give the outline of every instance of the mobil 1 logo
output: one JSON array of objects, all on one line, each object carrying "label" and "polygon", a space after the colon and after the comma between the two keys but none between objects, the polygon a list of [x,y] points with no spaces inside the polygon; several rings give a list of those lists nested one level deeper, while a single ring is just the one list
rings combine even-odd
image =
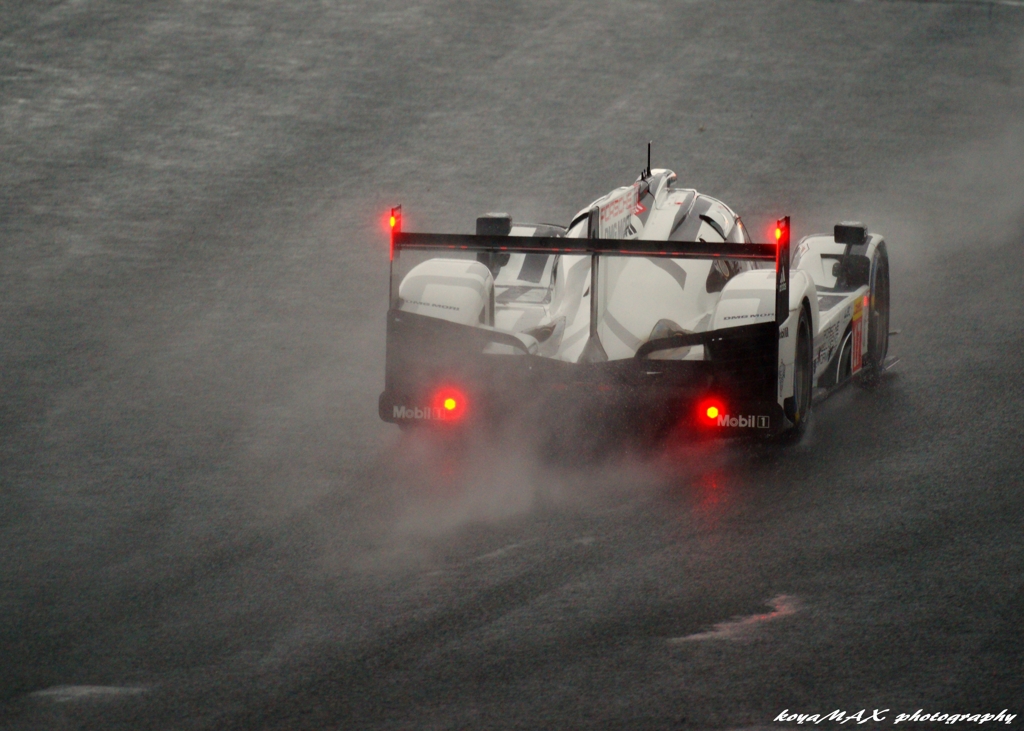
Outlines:
[{"label": "mobil 1 logo", "polygon": [[721,414],[717,420],[717,426],[721,427],[744,428],[761,428],[765,429],[770,428],[770,417],[763,415],[751,415],[731,416],[727,414]]}]

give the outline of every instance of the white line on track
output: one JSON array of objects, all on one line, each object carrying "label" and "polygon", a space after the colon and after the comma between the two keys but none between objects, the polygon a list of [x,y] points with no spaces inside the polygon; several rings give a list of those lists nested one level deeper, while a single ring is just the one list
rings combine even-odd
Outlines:
[{"label": "white line on track", "polygon": [[769,601],[768,605],[772,607],[773,611],[769,613],[752,615],[716,624],[712,630],[676,638],[672,638],[667,641],[671,644],[678,644],[686,642],[723,639],[728,640],[744,639],[752,632],[769,622],[794,614],[800,610],[801,604],[797,598],[787,595],[779,595]]},{"label": "white line on track", "polygon": [[519,549],[526,545],[526,543],[514,543],[509,545],[471,559],[471,562],[489,561],[503,556]]},{"label": "white line on track", "polygon": [[78,686],[56,686],[31,693],[32,697],[50,700],[60,703],[83,700],[107,699],[138,695],[148,691],[147,687],[130,687],[82,685]]},{"label": "white line on track", "polygon": [[[531,539],[526,541],[511,544],[495,550],[470,559],[469,563],[489,561],[496,559],[519,550],[529,545],[537,543],[539,539]],[[560,543],[560,545],[582,546],[587,547],[591,546],[597,539],[592,536],[584,536],[572,540],[567,543]]]}]

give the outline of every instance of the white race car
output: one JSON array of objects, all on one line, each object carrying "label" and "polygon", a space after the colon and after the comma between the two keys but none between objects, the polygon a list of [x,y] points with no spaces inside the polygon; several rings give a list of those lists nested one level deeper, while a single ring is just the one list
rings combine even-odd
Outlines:
[{"label": "white race car", "polygon": [[614,422],[649,431],[683,425],[721,434],[799,432],[805,425],[814,395],[822,396],[853,378],[873,379],[887,367],[889,278],[885,242],[858,223],[842,223],[832,235],[805,236],[790,257],[788,217],[778,221],[775,244],[753,244],[740,218],[723,202],[677,185],[675,172],[648,167],[633,184],[616,189],[580,211],[566,228],[551,225],[516,223],[505,213],[478,218],[476,235],[403,233],[399,208],[392,211],[392,255],[385,386],[379,404],[381,419],[403,425],[491,422],[513,412],[538,414],[556,427],[567,419],[589,423],[602,433]]}]

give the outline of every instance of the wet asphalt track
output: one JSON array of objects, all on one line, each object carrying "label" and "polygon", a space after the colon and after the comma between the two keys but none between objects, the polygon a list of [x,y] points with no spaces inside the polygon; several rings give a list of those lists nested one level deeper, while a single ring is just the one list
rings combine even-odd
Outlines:
[{"label": "wet asphalt track", "polygon": [[[0,1],[0,558],[0,727],[5,729],[766,728],[783,709],[806,713],[884,709],[916,711],[1024,713],[1024,482],[1022,352],[1024,209],[1024,7],[1010,3],[700,3],[110,2],[23,3]],[[734,206],[757,232],[788,212],[797,237],[858,217],[888,236],[892,261],[895,374],[873,393],[852,388],[820,407],[804,442],[786,449],[670,444],[654,455],[611,455],[600,464],[572,467],[540,462],[528,427],[497,443],[445,447],[379,423],[387,258],[382,213],[401,201],[408,229],[466,231],[486,209],[563,223],[581,206],[640,171],[647,139],[654,139],[654,162]]]}]

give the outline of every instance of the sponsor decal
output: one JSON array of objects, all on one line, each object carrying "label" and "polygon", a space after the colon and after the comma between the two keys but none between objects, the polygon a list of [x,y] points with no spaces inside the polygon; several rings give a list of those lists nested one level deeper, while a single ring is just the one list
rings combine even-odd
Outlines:
[{"label": "sponsor decal", "polygon": [[788,326],[781,328],[779,332],[779,336],[780,340],[785,339],[789,337],[789,331]]},{"label": "sponsor decal", "polygon": [[629,234],[629,228],[635,235],[635,230],[631,225],[631,217],[638,204],[637,194],[638,190],[636,185],[624,189],[612,198],[600,205],[599,226],[598,237],[603,238],[623,238]]},{"label": "sponsor decal", "polygon": [[821,343],[817,348],[814,366],[816,369],[831,361],[832,358],[839,344],[840,334],[844,321],[838,320],[827,327],[821,334]]},{"label": "sponsor decal", "polygon": [[645,206],[638,201],[633,211],[633,215],[639,216],[640,215],[647,210]]},{"label": "sponsor decal", "polygon": [[412,407],[393,405],[393,418],[398,419],[437,420],[446,420],[450,417],[450,413],[439,407]]},{"label": "sponsor decal", "polygon": [[836,346],[834,345],[827,348],[824,346],[819,347],[817,355],[814,361],[814,367],[816,370],[830,362],[836,350]]},{"label": "sponsor decal", "polygon": [[761,428],[769,428],[770,424],[770,417],[759,415],[751,415],[731,416],[727,414],[721,414],[717,420],[716,425],[720,427]]},{"label": "sponsor decal", "polygon": [[724,317],[723,320],[747,319],[750,318],[772,318],[775,316],[774,313],[758,313],[754,314],[749,314],[730,316]]},{"label": "sponsor decal", "polygon": [[778,370],[778,396],[782,398],[786,372],[786,366],[785,362],[780,360]]},{"label": "sponsor decal", "polygon": [[404,303],[414,305],[430,307],[444,309],[448,310],[459,311],[460,308],[453,306],[444,305],[433,303],[423,302],[411,300],[403,300]]},{"label": "sponsor decal", "polygon": [[841,328],[844,322],[840,320],[828,326],[822,334],[822,349],[832,350],[837,346],[839,341]]},{"label": "sponsor decal", "polygon": [[779,268],[778,290],[781,292],[787,290],[787,284],[785,272],[784,268]]}]

